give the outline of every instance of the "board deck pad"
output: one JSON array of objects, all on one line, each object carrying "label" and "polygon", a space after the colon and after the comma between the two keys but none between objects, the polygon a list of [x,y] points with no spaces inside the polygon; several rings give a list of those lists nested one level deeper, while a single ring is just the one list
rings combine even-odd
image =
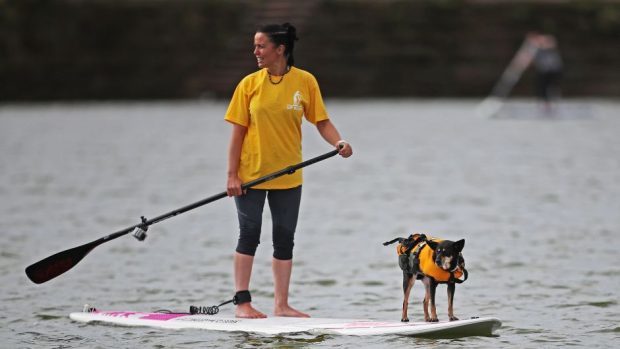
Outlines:
[{"label": "board deck pad", "polygon": [[76,312],[69,315],[71,319],[80,322],[97,322],[127,326],[141,326],[171,329],[182,329],[189,328],[220,331],[253,333],[267,335],[278,335],[305,332],[315,334],[329,334],[363,336],[372,335],[396,335],[447,338],[454,338],[470,336],[491,336],[501,325],[501,320],[490,317],[473,318],[462,320],[432,323],[422,322],[408,322],[382,321],[363,319],[300,318],[278,317],[270,317],[263,319],[244,319],[215,315],[192,315],[185,313],[156,313],[125,311],[93,311],[91,312]]}]

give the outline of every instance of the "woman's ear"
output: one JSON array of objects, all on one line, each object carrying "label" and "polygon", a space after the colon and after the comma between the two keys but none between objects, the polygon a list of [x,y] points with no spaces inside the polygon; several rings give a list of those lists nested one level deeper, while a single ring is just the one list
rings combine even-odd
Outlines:
[{"label": "woman's ear", "polygon": [[280,55],[284,55],[284,53],[286,49],[285,45],[281,44],[276,48],[276,52]]}]

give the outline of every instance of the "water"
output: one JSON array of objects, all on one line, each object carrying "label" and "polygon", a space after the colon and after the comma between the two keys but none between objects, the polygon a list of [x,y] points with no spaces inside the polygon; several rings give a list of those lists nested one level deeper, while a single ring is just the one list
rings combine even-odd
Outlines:
[{"label": "water", "polygon": [[[459,317],[494,316],[504,321],[498,336],[443,340],[384,337],[367,338],[300,335],[285,337],[263,337],[243,334],[196,331],[172,331],[74,323],[66,316],[86,303],[108,310],[186,310],[189,305],[212,305],[232,295],[232,254],[236,241],[236,219],[233,201],[224,199],[152,226],[144,243],[127,236],[99,246],[71,271],[43,285],[34,285],[24,276],[24,267],[51,254],[90,241],[139,222],[139,216],[153,217],[222,191],[225,184],[226,152],[230,127],[221,119],[227,104],[211,102],[64,104],[0,107],[0,233],[2,238],[0,264],[0,348],[68,348],[325,347],[411,347],[416,345],[455,348],[505,347],[526,348],[555,347],[616,347],[620,336],[619,316],[620,258],[617,251],[620,228],[620,104],[612,101],[567,101],[585,114],[581,117],[477,119],[474,115],[475,101],[445,100],[382,100],[374,101],[328,101],[328,109],[345,138],[354,145],[355,155],[349,159],[333,158],[307,168],[295,254],[295,265],[291,290],[291,304],[317,317],[366,317],[385,320],[400,319],[401,279],[393,246],[383,247],[382,242],[417,230],[445,238],[467,240],[464,252],[471,278],[456,289],[455,312]],[[270,223],[267,216],[251,287],[257,308],[271,312]],[[310,125],[304,125],[304,152],[307,159],[331,150]],[[415,284],[409,318],[421,321],[422,286]],[[437,297],[439,317],[446,319],[446,297],[442,286]],[[222,312],[230,315],[233,308],[223,307]]]}]

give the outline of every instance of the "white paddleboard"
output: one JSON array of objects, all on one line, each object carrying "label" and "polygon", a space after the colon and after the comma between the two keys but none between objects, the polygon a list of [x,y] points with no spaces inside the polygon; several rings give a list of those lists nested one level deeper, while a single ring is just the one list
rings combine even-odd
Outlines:
[{"label": "white paddleboard", "polygon": [[245,319],[226,317],[215,315],[192,315],[185,313],[153,313],[126,311],[93,311],[71,313],[69,318],[81,322],[97,322],[127,326],[142,326],[172,329],[183,329],[188,328],[235,332],[245,332],[266,335],[274,335],[306,332],[314,334],[331,334],[360,336],[373,335],[395,335],[446,338],[453,338],[471,336],[489,336],[502,325],[499,319],[488,317],[436,323],[418,322],[394,322],[363,319],[300,318],[276,317],[270,317],[263,319]]}]

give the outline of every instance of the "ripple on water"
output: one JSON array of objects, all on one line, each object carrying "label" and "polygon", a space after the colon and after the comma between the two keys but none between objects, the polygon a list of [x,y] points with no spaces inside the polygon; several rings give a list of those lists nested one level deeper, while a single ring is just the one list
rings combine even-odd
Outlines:
[{"label": "ripple on water", "polygon": [[338,284],[338,281],[334,279],[319,279],[317,280],[312,280],[301,282],[299,283],[303,284],[314,285],[328,287],[334,286]]},{"label": "ripple on water", "polygon": [[62,319],[66,319],[66,316],[62,315],[52,314],[36,314],[35,316],[36,318],[44,321]]},{"label": "ripple on water", "polygon": [[540,329],[524,328],[518,328],[506,326],[503,326],[502,329],[508,331],[510,331],[516,334],[520,335],[535,334],[539,334],[547,332],[545,331]]},{"label": "ripple on water", "polygon": [[584,302],[574,303],[562,304],[555,306],[558,308],[568,308],[589,307],[606,308],[614,306],[618,304],[618,302],[614,300],[610,300],[606,301],[598,301]]},{"label": "ripple on water", "polygon": [[521,262],[517,261],[513,261],[511,262],[507,262],[500,265],[499,267],[503,269],[513,269],[522,268],[527,266],[526,263]]},{"label": "ripple on water", "polygon": [[19,258],[20,257],[18,254],[11,252],[7,251],[3,251],[1,252],[0,253],[0,258],[8,260],[10,259],[14,260]]},{"label": "ripple on water", "polygon": [[367,280],[369,281],[365,281],[361,282],[361,285],[366,286],[374,287],[378,286],[382,286],[386,285],[384,282],[376,280]]},{"label": "ripple on water", "polygon": [[50,345],[54,345],[71,348],[72,347],[88,347],[87,343],[93,342],[90,339],[75,335],[60,334],[54,335],[57,333],[49,334],[32,331],[27,331],[25,332],[19,332],[18,336],[24,336],[23,344],[28,344],[39,347],[44,343],[48,343]]},{"label": "ripple on water", "polygon": [[590,331],[589,333],[620,333],[620,326],[616,326],[616,327],[607,328],[599,330]]}]

